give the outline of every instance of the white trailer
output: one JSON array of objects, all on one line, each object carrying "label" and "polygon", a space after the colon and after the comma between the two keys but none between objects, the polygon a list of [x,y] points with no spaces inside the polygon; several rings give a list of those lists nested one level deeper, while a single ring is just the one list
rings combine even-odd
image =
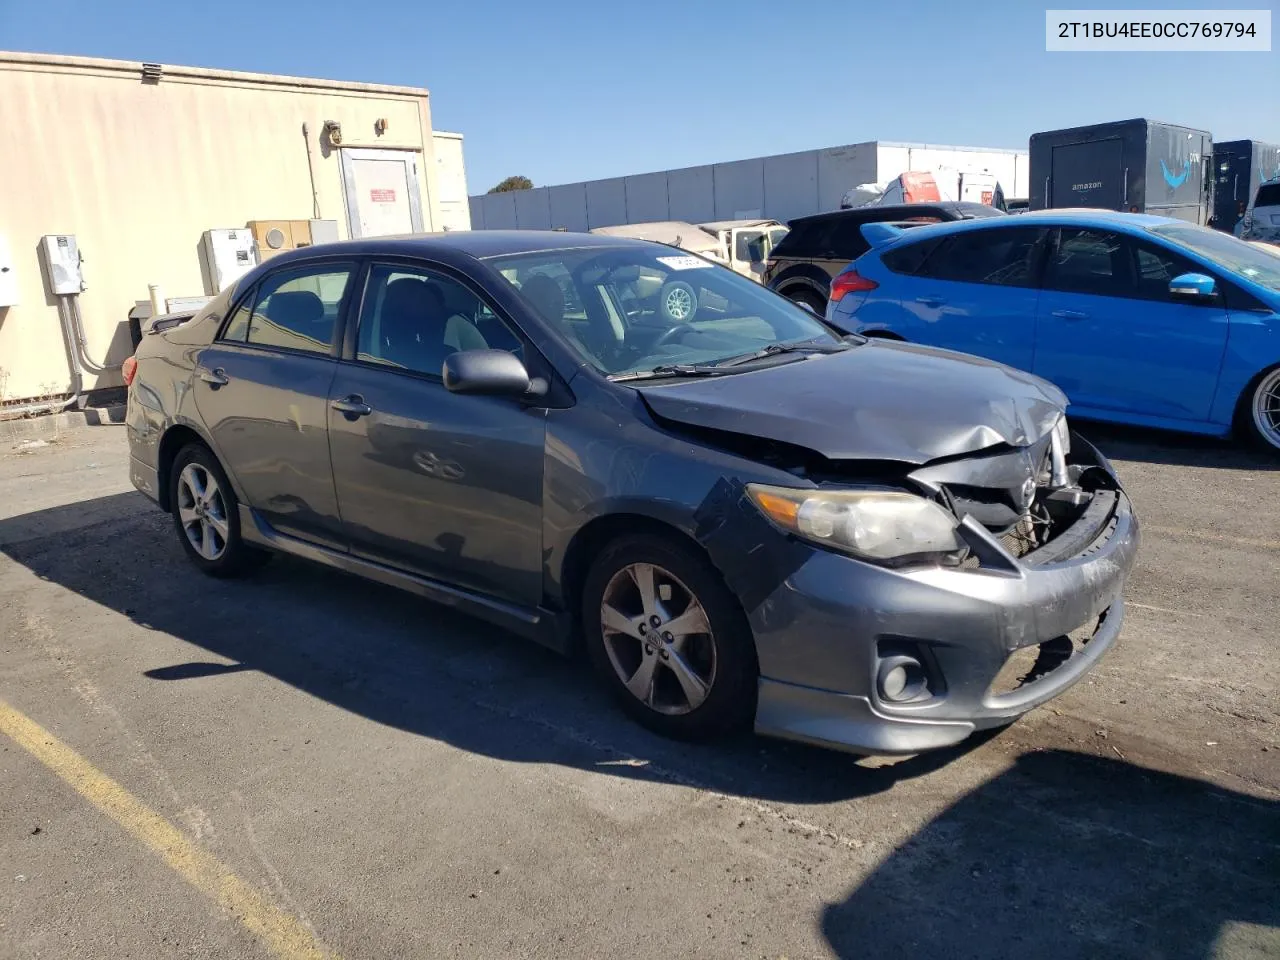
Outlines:
[{"label": "white trailer", "polygon": [[527,191],[471,196],[470,217],[474,229],[562,229],[577,231],[629,223],[677,220],[698,223],[727,220],[766,219],[784,222],[805,215],[838,209],[846,192],[860,184],[885,182],[907,170],[989,170],[999,181],[1007,198],[1027,197],[1029,190],[1027,151],[872,142],[606,179],[535,188]]}]

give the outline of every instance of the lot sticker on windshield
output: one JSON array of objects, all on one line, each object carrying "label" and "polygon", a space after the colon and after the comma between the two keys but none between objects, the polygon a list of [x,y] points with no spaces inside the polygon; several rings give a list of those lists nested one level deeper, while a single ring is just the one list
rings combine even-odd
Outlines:
[{"label": "lot sticker on windshield", "polygon": [[658,257],[657,260],[672,270],[678,271],[692,269],[710,268],[715,265],[699,257],[693,256],[671,256],[667,257]]}]

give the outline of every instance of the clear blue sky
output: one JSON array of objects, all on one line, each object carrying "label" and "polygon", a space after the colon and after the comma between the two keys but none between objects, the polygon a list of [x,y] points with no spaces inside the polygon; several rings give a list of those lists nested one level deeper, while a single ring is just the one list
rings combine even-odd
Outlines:
[{"label": "clear blue sky", "polygon": [[[431,90],[434,127],[464,133],[469,189],[481,193],[508,174],[524,174],[543,185],[877,139],[1023,148],[1034,131],[1140,116],[1208,129],[1220,140],[1249,138],[1280,142],[1280,54],[1069,54],[1044,52],[1044,4],[1015,0],[804,0],[644,0],[449,0],[255,0],[48,0],[0,0],[0,49],[50,52],[420,86]],[[1275,9],[1275,0],[1199,1],[1198,8],[1249,7]],[[1110,7],[1173,6],[1130,2]]]}]

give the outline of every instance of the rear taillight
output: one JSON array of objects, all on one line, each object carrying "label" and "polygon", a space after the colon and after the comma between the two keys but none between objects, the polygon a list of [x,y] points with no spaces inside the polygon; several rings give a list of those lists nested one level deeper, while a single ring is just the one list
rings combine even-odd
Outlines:
[{"label": "rear taillight", "polygon": [[135,356],[129,356],[123,363],[121,367],[121,371],[124,382],[126,386],[130,386],[135,378],[137,370],[137,362]]},{"label": "rear taillight", "polygon": [[867,278],[850,269],[838,275],[832,280],[830,288],[829,302],[838,302],[845,294],[855,292],[866,292],[876,289],[879,284],[875,281]]}]

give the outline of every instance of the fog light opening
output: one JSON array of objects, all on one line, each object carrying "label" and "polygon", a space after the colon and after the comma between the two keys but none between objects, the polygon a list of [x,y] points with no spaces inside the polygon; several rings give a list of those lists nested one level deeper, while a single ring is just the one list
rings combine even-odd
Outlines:
[{"label": "fog light opening", "polygon": [[893,703],[902,703],[914,701],[928,695],[928,680],[926,670],[919,660],[914,657],[905,655],[894,655],[882,660],[878,673],[878,693],[883,701]]}]

